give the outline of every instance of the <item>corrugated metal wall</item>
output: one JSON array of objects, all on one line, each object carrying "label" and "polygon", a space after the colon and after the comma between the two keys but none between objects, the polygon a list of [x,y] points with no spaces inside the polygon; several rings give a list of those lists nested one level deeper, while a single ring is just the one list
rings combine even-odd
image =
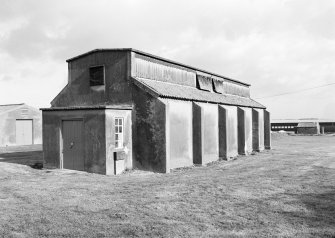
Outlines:
[{"label": "corrugated metal wall", "polygon": [[133,71],[133,76],[141,78],[151,79],[165,82],[169,82],[184,85],[196,87],[196,76],[195,71],[185,68],[181,67],[161,61],[144,56],[135,53]]},{"label": "corrugated metal wall", "polygon": [[[249,87],[226,79],[208,74],[198,71],[196,71],[197,75],[198,84],[200,88],[208,91],[234,95],[245,97],[250,97],[250,91]],[[212,88],[208,90],[208,87],[202,88],[203,82],[205,80],[207,80],[210,79],[213,81],[212,85],[208,85]],[[213,85],[218,84],[218,81],[222,83],[221,88],[222,86],[221,90],[220,90],[215,89],[214,91]]]},{"label": "corrugated metal wall", "polygon": [[246,97],[250,97],[250,90],[248,86],[246,86],[236,83],[229,81],[226,79],[221,78],[214,76],[212,76],[213,79],[223,81],[223,92],[227,94],[229,94],[241,96]]},{"label": "corrugated metal wall", "polygon": [[[249,87],[242,84],[237,83],[224,78],[219,77],[199,71],[192,70],[185,67],[183,67],[152,58],[138,54],[134,54],[132,70],[132,76],[142,78],[156,80],[164,82],[169,82],[189,86],[196,87],[197,83],[196,84],[197,77],[206,77],[217,81],[221,81],[223,85],[222,93],[236,95],[246,97],[250,97],[250,91]],[[210,84],[211,90],[206,89],[213,92],[213,86]]]}]

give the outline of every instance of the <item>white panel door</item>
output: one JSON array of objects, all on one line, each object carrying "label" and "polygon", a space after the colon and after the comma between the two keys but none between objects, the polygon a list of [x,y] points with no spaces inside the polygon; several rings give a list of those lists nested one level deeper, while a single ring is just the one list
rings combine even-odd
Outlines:
[{"label": "white panel door", "polygon": [[19,145],[29,145],[33,144],[33,121],[31,120],[16,120],[16,144]]}]

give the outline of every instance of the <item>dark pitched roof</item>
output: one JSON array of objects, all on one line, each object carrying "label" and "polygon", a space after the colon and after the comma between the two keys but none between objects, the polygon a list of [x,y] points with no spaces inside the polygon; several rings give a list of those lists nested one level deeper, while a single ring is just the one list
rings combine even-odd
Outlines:
[{"label": "dark pitched roof", "polygon": [[184,100],[201,102],[218,103],[216,104],[234,105],[258,108],[266,108],[263,105],[249,98],[226,94],[220,94],[201,90],[194,87],[187,86],[176,84],[158,81],[147,79],[138,78],[134,78],[134,83],[139,87],[152,95],[156,97]]},{"label": "dark pitched roof", "polygon": [[161,57],[151,54],[138,50],[131,48],[104,48],[100,49],[95,49],[90,51],[71,58],[66,60],[66,62],[69,62],[88,55],[98,52],[118,51],[128,51],[136,53],[142,55],[159,60],[169,63],[187,68],[198,71],[215,76],[237,83],[247,86],[250,86],[250,84],[237,80],[214,73],[191,66],[174,61]]}]

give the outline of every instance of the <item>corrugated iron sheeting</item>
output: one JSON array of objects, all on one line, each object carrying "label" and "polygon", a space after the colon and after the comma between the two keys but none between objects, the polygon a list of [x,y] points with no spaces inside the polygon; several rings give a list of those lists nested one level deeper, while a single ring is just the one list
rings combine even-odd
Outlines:
[{"label": "corrugated iron sheeting", "polygon": [[248,97],[250,96],[250,92],[248,87],[242,86],[228,82],[223,82],[225,90],[225,93],[230,94],[236,95],[244,97]]},{"label": "corrugated iron sheeting", "polygon": [[299,127],[312,127],[310,128],[317,127],[318,126],[318,122],[301,122],[296,126]]},{"label": "corrugated iron sheeting", "polygon": [[223,94],[224,92],[224,88],[223,81],[215,79],[214,77],[213,79],[214,90],[216,93],[220,93]]},{"label": "corrugated iron sheeting", "polygon": [[134,78],[134,83],[144,90],[153,95],[158,97],[175,99],[193,101],[206,102],[229,105],[233,105],[249,107],[260,108],[266,108],[263,105],[247,97],[243,97],[226,94],[219,94],[212,92],[203,91],[193,87],[175,84],[156,81],[154,80],[138,78]]},{"label": "corrugated iron sheeting", "polygon": [[217,90],[221,90],[222,87],[222,92],[221,91],[218,92],[224,94],[230,94],[245,97],[250,97],[250,91],[249,86],[243,85],[229,81],[226,80],[215,76],[211,75],[212,80],[213,78],[214,87],[219,88],[219,89]]},{"label": "corrugated iron sheeting", "polygon": [[196,76],[195,72],[189,69],[163,62],[147,57],[139,55],[136,55],[134,63],[134,73],[133,71],[135,77],[143,78],[152,79],[164,82],[170,82],[182,84],[182,85],[195,86],[196,82],[195,83]]}]

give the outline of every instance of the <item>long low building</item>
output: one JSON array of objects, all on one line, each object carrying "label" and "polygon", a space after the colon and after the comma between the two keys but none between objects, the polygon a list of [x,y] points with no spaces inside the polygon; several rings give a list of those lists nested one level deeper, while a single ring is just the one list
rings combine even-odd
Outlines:
[{"label": "long low building", "polygon": [[264,106],[250,98],[250,85],[245,83],[133,49],[97,49],[67,60],[69,73],[68,83],[51,103],[51,108],[43,108],[43,145],[45,166],[52,168],[66,168],[104,174],[117,174],[126,169],[135,168],[160,172],[168,172],[172,169],[197,164],[204,164],[221,159],[229,159],[240,155],[247,155],[254,151],[260,151],[271,148],[270,131],[270,115]]},{"label": "long low building", "polygon": [[335,119],[328,119],[308,118],[305,118],[301,119],[275,119],[271,120],[271,131],[284,131],[293,132],[299,134],[312,134],[335,133]]}]

